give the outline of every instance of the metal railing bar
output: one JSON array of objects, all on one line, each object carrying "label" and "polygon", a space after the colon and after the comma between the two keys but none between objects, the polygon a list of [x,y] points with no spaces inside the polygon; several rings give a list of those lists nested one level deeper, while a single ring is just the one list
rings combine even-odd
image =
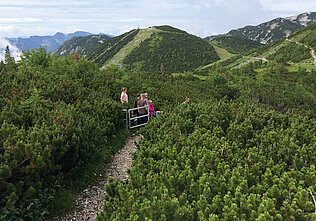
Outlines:
[{"label": "metal railing bar", "polygon": [[136,125],[129,128],[132,129],[137,127],[140,127],[146,125],[148,123],[143,123],[145,124]]},{"label": "metal railing bar", "polygon": [[145,114],[147,115],[142,115],[138,117],[135,117],[129,119],[131,120],[143,118],[149,116],[149,114]]},{"label": "metal railing bar", "polygon": [[135,110],[144,109],[145,108],[149,108],[149,106],[147,105],[145,106],[140,107],[136,108],[133,108],[128,110],[129,112]]}]

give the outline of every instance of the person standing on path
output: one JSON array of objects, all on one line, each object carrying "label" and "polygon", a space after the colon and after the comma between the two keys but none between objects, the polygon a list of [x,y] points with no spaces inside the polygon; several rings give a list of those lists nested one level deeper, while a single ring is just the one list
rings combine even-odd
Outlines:
[{"label": "person standing on path", "polygon": [[[141,98],[138,102],[137,108],[138,106],[138,108],[141,107],[147,106],[147,103],[145,98],[145,94],[141,94]],[[147,115],[148,108],[146,107],[144,108],[142,108],[138,110],[139,114],[139,116]],[[139,124],[143,124],[147,122],[148,121],[148,117],[146,116],[143,117],[139,119]]]},{"label": "person standing on path", "polygon": [[[137,94],[137,99],[134,103],[134,108],[137,108],[138,102],[141,98],[140,95],[140,93]],[[134,110],[133,113],[134,111],[134,116],[139,116],[138,110]]]},{"label": "person standing on path", "polygon": [[155,111],[153,104],[152,105],[152,100],[148,100],[148,103],[150,114],[152,117],[156,117],[157,115],[157,113]]},{"label": "person standing on path", "polygon": [[145,93],[145,96],[146,104],[148,104],[148,93]]},{"label": "person standing on path", "polygon": [[123,87],[121,91],[122,91],[120,99],[122,103],[128,103],[128,96],[126,92],[127,92],[127,89]]}]

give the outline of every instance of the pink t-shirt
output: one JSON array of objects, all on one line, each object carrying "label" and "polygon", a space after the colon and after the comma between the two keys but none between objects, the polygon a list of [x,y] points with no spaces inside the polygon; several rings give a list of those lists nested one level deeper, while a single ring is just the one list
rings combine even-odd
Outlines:
[{"label": "pink t-shirt", "polygon": [[153,105],[152,104],[148,104],[150,112],[151,115],[155,114],[153,112],[155,111]]},{"label": "pink t-shirt", "polygon": [[123,92],[121,94],[121,102],[123,103],[124,102],[128,103],[128,97],[127,93]]}]

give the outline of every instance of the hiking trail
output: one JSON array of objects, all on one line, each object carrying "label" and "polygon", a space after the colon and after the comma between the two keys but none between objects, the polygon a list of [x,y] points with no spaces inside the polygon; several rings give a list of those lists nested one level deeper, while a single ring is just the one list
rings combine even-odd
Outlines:
[{"label": "hiking trail", "polygon": [[127,171],[132,165],[132,153],[136,151],[137,147],[136,144],[141,140],[141,135],[131,135],[127,140],[123,148],[116,153],[112,158],[101,179],[95,184],[87,188],[78,194],[75,201],[75,209],[69,213],[59,217],[55,217],[54,220],[63,221],[95,221],[97,215],[102,209],[103,204],[104,200],[105,191],[104,187],[106,183],[109,176],[113,177],[115,180],[119,180],[124,181],[128,179],[128,175]]}]

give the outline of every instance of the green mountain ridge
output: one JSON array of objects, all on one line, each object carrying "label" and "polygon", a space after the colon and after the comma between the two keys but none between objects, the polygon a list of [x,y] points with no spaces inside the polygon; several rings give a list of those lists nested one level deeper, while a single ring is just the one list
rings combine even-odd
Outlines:
[{"label": "green mountain ridge", "polygon": [[82,36],[74,37],[69,40],[68,40],[61,45],[54,53],[57,56],[66,56],[70,54],[72,54],[76,52],[84,56],[91,53],[93,51],[101,44],[105,41],[109,39],[110,39],[110,37],[106,35],[89,35],[87,36]]},{"label": "green mountain ridge", "polygon": [[[148,70],[159,71],[163,63],[164,71],[173,72],[179,72],[191,70],[200,66],[214,62],[220,59],[215,50],[214,47],[204,40],[196,36],[189,34],[182,30],[166,25],[164,26],[156,26],[145,29],[135,29],[116,37],[109,39],[102,43],[92,51],[90,53],[86,53],[87,49],[83,54],[78,51],[78,53],[95,62],[100,66],[107,66],[113,64],[115,65],[122,64],[127,67],[134,68],[141,70]],[[75,51],[68,49],[66,45],[61,47],[65,51]]]}]

